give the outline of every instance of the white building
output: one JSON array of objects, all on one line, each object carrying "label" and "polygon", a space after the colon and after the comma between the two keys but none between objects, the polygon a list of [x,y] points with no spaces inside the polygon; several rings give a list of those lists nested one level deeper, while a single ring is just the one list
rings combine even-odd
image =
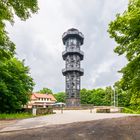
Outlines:
[{"label": "white building", "polygon": [[54,105],[57,100],[55,98],[52,94],[47,94],[33,93],[31,96],[31,100],[29,102],[27,106],[27,108],[32,108],[33,106],[37,107],[41,107],[46,108],[46,107]]}]

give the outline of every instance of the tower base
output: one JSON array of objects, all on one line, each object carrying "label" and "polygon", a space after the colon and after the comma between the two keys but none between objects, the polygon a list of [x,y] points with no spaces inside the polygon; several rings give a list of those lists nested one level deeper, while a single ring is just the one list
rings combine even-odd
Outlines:
[{"label": "tower base", "polygon": [[80,98],[67,98],[66,101],[66,106],[69,107],[76,107],[80,106]]}]

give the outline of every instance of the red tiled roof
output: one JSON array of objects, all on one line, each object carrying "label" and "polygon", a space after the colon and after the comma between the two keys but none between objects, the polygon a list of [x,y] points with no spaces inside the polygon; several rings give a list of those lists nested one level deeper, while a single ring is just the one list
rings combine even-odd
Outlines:
[{"label": "red tiled roof", "polygon": [[52,94],[48,94],[48,95],[51,99],[53,101],[57,101],[53,95]]},{"label": "red tiled roof", "polygon": [[47,94],[34,93],[32,94],[37,98],[48,98]]},{"label": "red tiled roof", "polygon": [[33,93],[31,97],[31,99],[44,98],[49,98],[53,101],[56,101],[55,97],[51,94],[43,94],[37,93]]},{"label": "red tiled roof", "polygon": [[33,94],[32,93],[31,98],[32,100],[36,99],[35,95]]}]

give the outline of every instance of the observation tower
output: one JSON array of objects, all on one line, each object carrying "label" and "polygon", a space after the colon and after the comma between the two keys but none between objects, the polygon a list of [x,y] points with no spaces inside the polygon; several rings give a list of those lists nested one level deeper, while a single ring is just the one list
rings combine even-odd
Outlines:
[{"label": "observation tower", "polygon": [[62,69],[62,72],[65,77],[65,83],[66,101],[66,106],[71,107],[76,106],[80,106],[80,89],[81,81],[80,77],[83,76],[84,72],[85,71],[81,68],[81,64],[80,63],[83,59],[84,55],[83,50],[82,52],[80,48],[82,44],[83,45],[84,38],[83,34],[76,29],[72,28],[70,29],[62,35],[62,39],[63,43],[66,47],[65,51],[62,52],[62,56],[64,61],[65,61],[65,67],[66,68]]}]

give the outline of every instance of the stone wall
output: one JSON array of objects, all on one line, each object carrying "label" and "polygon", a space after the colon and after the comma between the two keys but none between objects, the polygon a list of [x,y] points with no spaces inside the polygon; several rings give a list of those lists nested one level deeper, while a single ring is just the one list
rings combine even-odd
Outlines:
[{"label": "stone wall", "polygon": [[53,108],[37,108],[36,113],[38,115],[53,114]]},{"label": "stone wall", "polygon": [[[51,107],[47,107],[49,108],[36,108],[36,115],[42,115],[49,114],[53,114],[53,108]],[[22,111],[25,112],[32,114],[32,110],[34,109],[31,108],[27,108]]]},{"label": "stone wall", "polygon": [[110,113],[110,109],[104,108],[99,108],[101,109],[97,108],[96,111],[96,113]]}]

